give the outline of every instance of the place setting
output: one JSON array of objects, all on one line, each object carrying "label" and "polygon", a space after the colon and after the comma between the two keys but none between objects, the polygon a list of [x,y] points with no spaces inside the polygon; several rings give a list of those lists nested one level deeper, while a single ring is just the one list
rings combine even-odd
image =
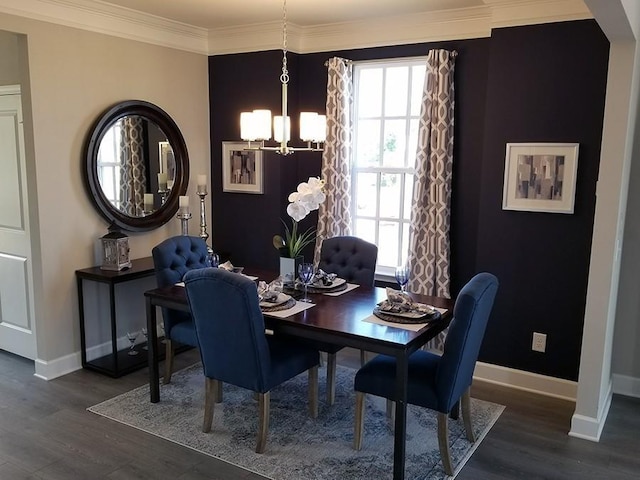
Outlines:
[{"label": "place setting", "polygon": [[414,301],[411,297],[406,288],[410,278],[410,270],[408,265],[404,264],[396,268],[395,277],[400,289],[399,291],[389,287],[386,288],[387,298],[375,306],[371,315],[362,320],[363,321],[416,331],[420,330],[429,323],[440,319],[447,310]]}]

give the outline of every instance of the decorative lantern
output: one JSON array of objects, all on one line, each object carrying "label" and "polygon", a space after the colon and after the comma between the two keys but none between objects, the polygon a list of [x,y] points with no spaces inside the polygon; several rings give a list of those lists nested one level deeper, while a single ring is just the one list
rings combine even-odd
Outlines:
[{"label": "decorative lantern", "polygon": [[101,268],[103,270],[108,270],[119,271],[123,269],[130,268],[132,264],[129,257],[129,248],[128,237],[112,224],[109,228],[109,233],[101,237],[103,252],[103,258]]}]

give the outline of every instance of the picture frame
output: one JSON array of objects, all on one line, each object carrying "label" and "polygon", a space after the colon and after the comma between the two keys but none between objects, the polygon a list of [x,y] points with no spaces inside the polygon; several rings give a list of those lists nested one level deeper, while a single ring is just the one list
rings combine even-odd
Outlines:
[{"label": "picture frame", "polygon": [[224,141],[222,144],[222,160],[223,192],[261,194],[263,193],[263,152],[259,150],[246,150],[246,143],[240,142]]},{"label": "picture frame", "polygon": [[507,143],[506,148],[502,210],[509,210],[539,212],[573,214],[574,210],[577,173],[579,143]]}]

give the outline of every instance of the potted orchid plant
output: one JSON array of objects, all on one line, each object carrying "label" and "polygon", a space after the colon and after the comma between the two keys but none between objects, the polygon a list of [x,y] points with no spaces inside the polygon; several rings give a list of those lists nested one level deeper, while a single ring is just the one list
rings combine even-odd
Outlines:
[{"label": "potted orchid plant", "polygon": [[306,181],[299,184],[296,191],[291,193],[288,197],[287,213],[292,219],[291,228],[283,221],[285,228],[285,236],[276,235],[272,238],[274,246],[279,250],[281,258],[281,275],[286,278],[292,274],[295,279],[296,266],[295,261],[300,260],[303,249],[315,240],[315,228],[310,228],[300,233],[297,224],[311,212],[318,209],[320,205],[326,198],[324,191],[325,182],[317,177],[311,177]]}]

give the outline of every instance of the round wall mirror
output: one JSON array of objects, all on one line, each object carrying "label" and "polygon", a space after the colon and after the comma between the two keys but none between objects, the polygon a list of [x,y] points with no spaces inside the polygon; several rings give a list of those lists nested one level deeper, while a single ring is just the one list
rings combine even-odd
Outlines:
[{"label": "round wall mirror", "polygon": [[132,100],[119,103],[105,111],[91,128],[85,147],[83,167],[86,188],[92,202],[100,214],[110,223],[122,229],[133,231],[151,230],[164,224],[176,214],[180,196],[186,193],[189,175],[189,163],[186,145],[178,127],[168,114],[158,107],[148,102]]}]

